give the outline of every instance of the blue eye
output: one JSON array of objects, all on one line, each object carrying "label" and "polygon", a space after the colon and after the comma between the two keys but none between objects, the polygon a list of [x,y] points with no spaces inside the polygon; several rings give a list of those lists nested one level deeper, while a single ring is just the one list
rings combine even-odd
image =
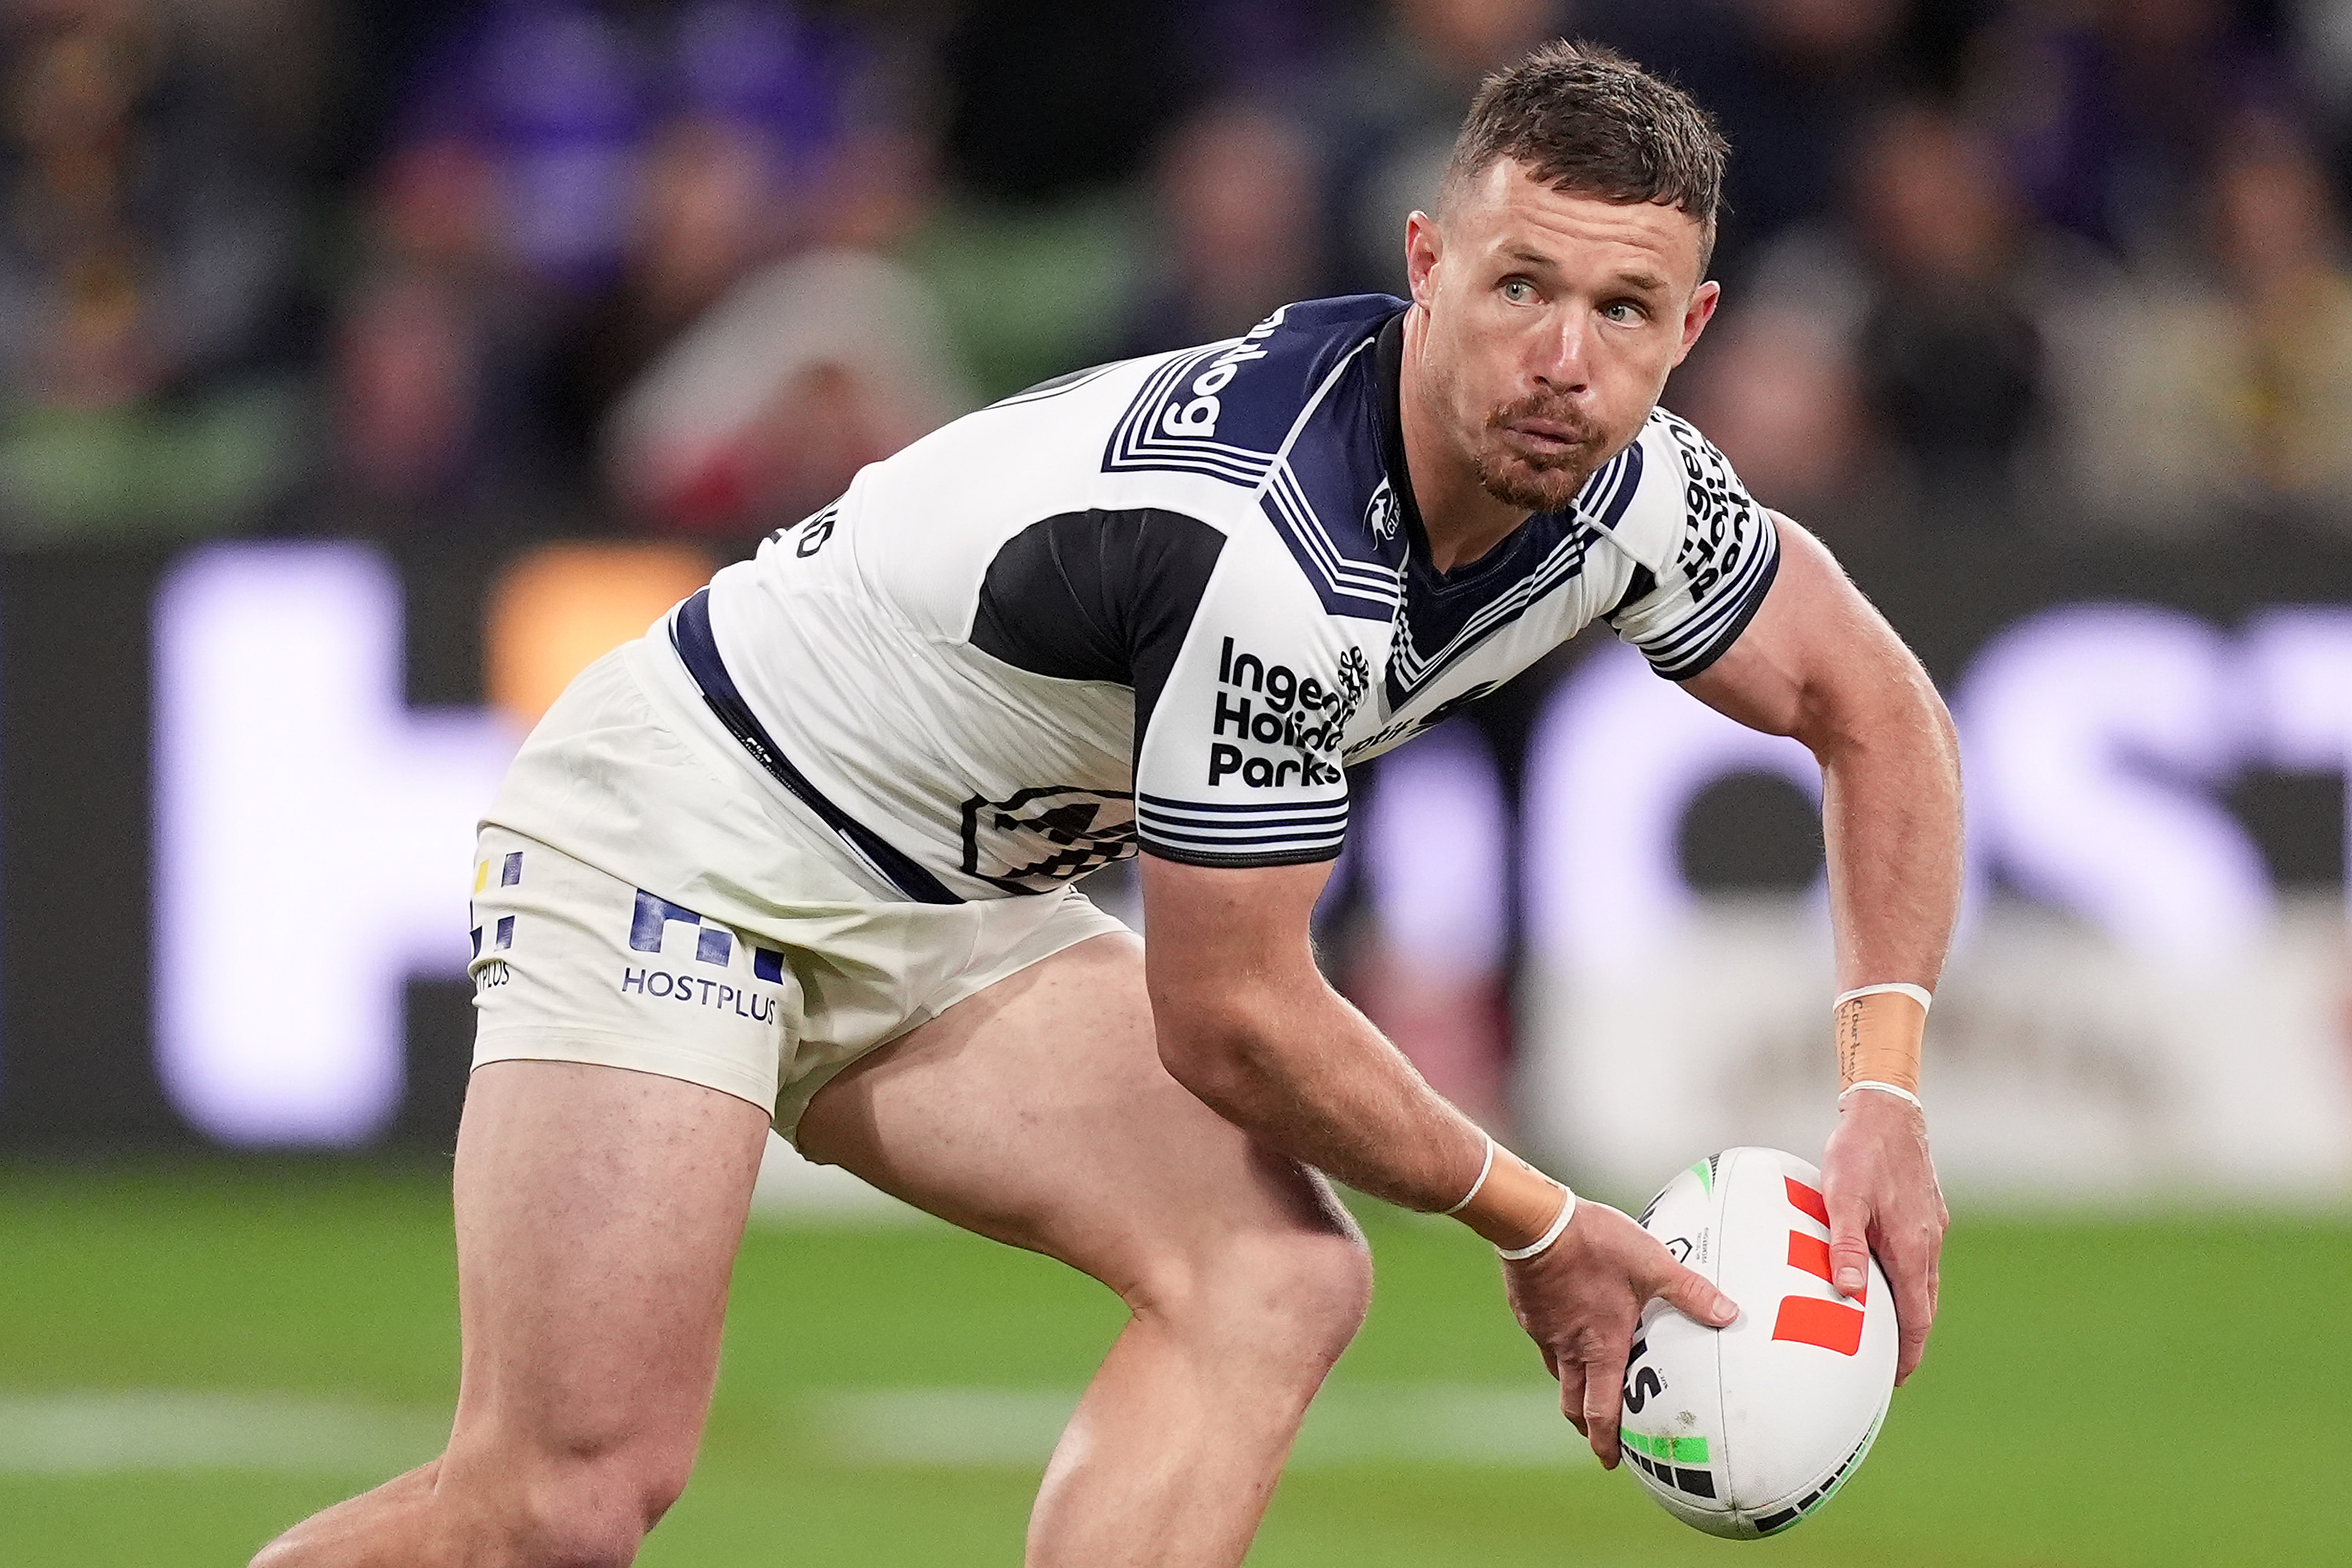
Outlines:
[{"label": "blue eye", "polygon": [[1509,279],[1501,285],[1502,291],[1507,300],[1513,303],[1528,303],[1534,296],[1533,285],[1524,279]]}]

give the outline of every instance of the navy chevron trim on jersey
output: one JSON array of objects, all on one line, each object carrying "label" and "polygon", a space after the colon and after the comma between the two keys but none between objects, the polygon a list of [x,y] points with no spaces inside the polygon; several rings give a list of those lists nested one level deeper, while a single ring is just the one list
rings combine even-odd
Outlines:
[{"label": "navy chevron trim on jersey", "polygon": [[[1598,532],[1612,531],[1637,492],[1643,472],[1643,450],[1636,440],[1601,468],[1582,488],[1567,513],[1531,517],[1505,550],[1520,550],[1554,530],[1559,535],[1532,567],[1513,578],[1496,572],[1493,581],[1503,584],[1502,591],[1463,620],[1439,654],[1407,653],[1407,661],[1443,667],[1476,640],[1515,619],[1538,599],[1580,572]],[[1409,616],[1416,600],[1409,593],[1407,600]],[[1427,677],[1417,674],[1410,684],[1418,685]]]},{"label": "navy chevron trim on jersey", "polygon": [[[1284,438],[1260,495],[1260,508],[1274,524],[1274,532],[1294,557],[1328,614],[1386,622],[1393,618],[1405,592],[1398,567],[1376,555],[1364,557],[1372,542],[1360,532],[1351,539],[1360,548],[1352,552],[1346,547],[1351,537],[1335,532],[1317,510],[1291,458],[1312,422],[1335,413],[1334,391],[1351,372],[1360,374],[1371,361],[1377,335],[1364,338],[1342,353],[1314,390]],[[1364,504],[1360,493],[1349,496],[1351,507]]]},{"label": "navy chevron trim on jersey", "polygon": [[1288,463],[1276,465],[1261,501],[1280,537],[1308,576],[1327,612],[1381,621],[1391,620],[1403,594],[1399,573],[1381,563],[1348,560],[1330,531],[1317,513]]},{"label": "navy chevron trim on jersey", "polygon": [[1253,450],[1207,437],[1171,434],[1154,428],[1176,387],[1213,360],[1236,347],[1230,342],[1211,345],[1171,359],[1150,375],[1112,433],[1103,463],[1104,470],[1171,469],[1197,472],[1248,488],[1258,484],[1274,460],[1272,453]]},{"label": "navy chevron trim on jersey", "polygon": [[1735,571],[1730,580],[1716,584],[1706,607],[1654,647],[1645,646],[1643,651],[1659,675],[1684,681],[1704,671],[1725,652],[1750,623],[1775,579],[1780,555],[1777,531],[1765,517],[1753,552]]},{"label": "navy chevron trim on jersey", "polygon": [[[1392,707],[1399,706],[1495,632],[1520,617],[1546,595],[1580,574],[1597,531],[1614,531],[1642,482],[1644,461],[1638,438],[1595,473],[1580,492],[1571,509],[1578,521],[1530,571],[1515,579],[1494,599],[1472,614],[1437,651],[1424,654],[1413,637],[1411,597],[1402,618],[1387,677]],[[1527,527],[1538,526],[1532,518]]]},{"label": "navy chevron trim on jersey", "polygon": [[1613,531],[1637,490],[1643,474],[1644,458],[1638,437],[1594,474],[1580,491],[1572,506],[1581,520],[1600,528]]},{"label": "navy chevron trim on jersey", "polygon": [[1580,529],[1566,533],[1535,570],[1513,581],[1505,592],[1475,613],[1439,651],[1424,656],[1414,640],[1409,614],[1400,626],[1390,660],[1389,679],[1392,708],[1402,706],[1406,700],[1504,626],[1517,619],[1544,596],[1581,574],[1594,537],[1589,531]]}]

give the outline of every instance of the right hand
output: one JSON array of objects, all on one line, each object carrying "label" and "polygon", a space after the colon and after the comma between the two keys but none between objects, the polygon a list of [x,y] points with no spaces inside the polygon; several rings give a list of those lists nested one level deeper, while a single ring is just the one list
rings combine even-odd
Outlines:
[{"label": "right hand", "polygon": [[1620,1461],[1619,1423],[1623,1379],[1633,1335],[1645,1303],[1658,1297],[1692,1320],[1710,1328],[1727,1327],[1738,1317],[1738,1306],[1694,1271],[1677,1262],[1665,1247],[1620,1210],[1580,1198],[1569,1226],[1554,1244],[1534,1258],[1504,1264],[1507,1290],[1517,1319],[1540,1350],[1547,1368],[1560,1383],[1562,1414],[1586,1438],[1605,1469]]}]

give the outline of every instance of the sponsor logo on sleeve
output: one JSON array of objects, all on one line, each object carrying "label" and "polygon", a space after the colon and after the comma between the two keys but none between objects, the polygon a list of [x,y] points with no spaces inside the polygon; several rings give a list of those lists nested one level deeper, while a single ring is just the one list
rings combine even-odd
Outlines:
[{"label": "sponsor logo on sleeve", "polygon": [[1718,582],[1737,570],[1755,532],[1752,516],[1754,502],[1738,482],[1723,456],[1693,427],[1679,420],[1667,420],[1665,426],[1676,445],[1684,477],[1684,502],[1687,521],[1675,566],[1687,578],[1694,601],[1704,601]]},{"label": "sponsor logo on sleeve", "polygon": [[1348,647],[1329,677],[1302,676],[1284,663],[1267,661],[1240,647],[1230,636],[1222,644],[1214,700],[1207,784],[1213,785],[1231,782],[1251,789],[1337,784],[1342,778],[1337,759],[1342,735],[1370,686],[1370,664],[1360,648]]},{"label": "sponsor logo on sleeve", "polygon": [[1103,457],[1105,472],[1143,469],[1193,472],[1255,488],[1265,478],[1282,429],[1268,427],[1274,419],[1285,429],[1297,410],[1257,397],[1252,417],[1243,418],[1228,395],[1234,382],[1256,362],[1270,358],[1269,343],[1281,325],[1285,312],[1277,310],[1240,340],[1222,347],[1213,345],[1171,358],[1153,368],[1111,434]]},{"label": "sponsor logo on sleeve", "polygon": [[1172,438],[1213,439],[1223,409],[1219,395],[1247,363],[1266,357],[1263,343],[1279,326],[1284,312],[1277,310],[1232,347],[1215,354],[1163,410],[1160,419],[1160,433]]}]

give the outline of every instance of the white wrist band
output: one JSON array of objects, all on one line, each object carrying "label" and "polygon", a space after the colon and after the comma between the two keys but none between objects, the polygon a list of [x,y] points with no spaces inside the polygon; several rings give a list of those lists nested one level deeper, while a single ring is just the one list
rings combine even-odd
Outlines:
[{"label": "white wrist band", "polygon": [[1563,1184],[1559,1184],[1565,1201],[1559,1215],[1545,1233],[1535,1242],[1524,1247],[1513,1249],[1496,1247],[1497,1253],[1504,1260],[1517,1261],[1528,1259],[1544,1251],[1557,1241],[1568,1226],[1577,1205],[1576,1194]]},{"label": "white wrist band", "polygon": [[1924,1110],[1923,1103],[1917,1095],[1895,1084],[1875,1080],[1865,1079],[1855,1082],[1843,1089],[1838,1097],[1841,1101],[1847,1096],[1861,1090],[1871,1090],[1891,1095],[1908,1102],[1913,1107]]},{"label": "white wrist band", "polygon": [[1884,983],[1864,986],[1837,994],[1833,1001],[1833,1008],[1842,1006],[1854,999],[1875,994],[1898,994],[1910,997],[1925,1010],[1931,1008],[1933,995],[1923,987],[1908,983]]},{"label": "white wrist band", "polygon": [[1490,1134],[1486,1136],[1484,1160],[1479,1173],[1467,1193],[1453,1205],[1439,1212],[1444,1216],[1454,1215],[1469,1205],[1481,1191],[1494,1167],[1496,1150],[1496,1142]]}]

